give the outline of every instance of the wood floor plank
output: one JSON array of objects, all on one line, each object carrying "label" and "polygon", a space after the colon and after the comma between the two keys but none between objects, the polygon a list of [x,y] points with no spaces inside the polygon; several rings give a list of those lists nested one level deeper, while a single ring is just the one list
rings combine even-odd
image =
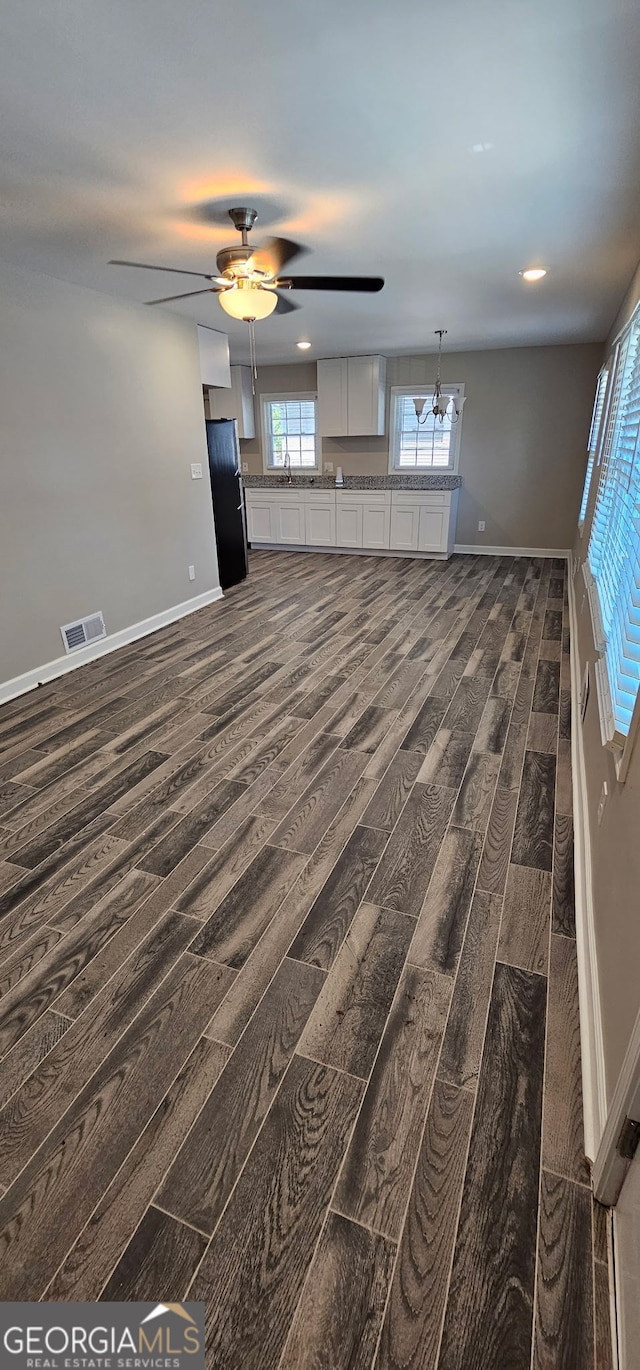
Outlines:
[{"label": "wood floor plank", "polygon": [[160,1189],[158,1199],[161,1207],[209,1236],[213,1232],[276,1094],[325,979],[324,974],[316,968],[286,959],[276,974],[268,997],[263,1000],[237,1047],[229,1064],[209,1098]]},{"label": "wood floor plank", "polygon": [[207,1024],[216,1005],[216,978],[211,966],[197,958],[186,958],[175,967],[133,1027],[128,1030],[0,1202],[0,1244],[6,1256],[0,1268],[0,1289],[4,1298],[37,1298],[161,1100],[171,1079],[178,1073]]},{"label": "wood floor plank", "polygon": [[500,757],[494,753],[479,751],[473,751],[469,760],[453,810],[452,820],[455,825],[484,834],[488,826],[500,765]]},{"label": "wood floor plank", "polygon": [[279,1370],[370,1370],[385,1306],[396,1248],[381,1236],[374,1235],[338,1214],[330,1212],[314,1257],[280,1364]]},{"label": "wood floor plank", "polygon": [[548,965],[551,906],[551,877],[550,872],[512,864],[509,868],[505,894],[498,952],[498,960],[547,976]]},{"label": "wood floor plank", "polygon": [[559,707],[559,688],[560,668],[558,662],[540,660],[536,674],[532,711],[557,715]]},{"label": "wood floor plank", "polygon": [[453,732],[443,726],[439,731],[425,758],[417,778],[419,783],[424,784],[430,783],[457,790],[463,778],[474,741],[474,734]]},{"label": "wood floor plank", "polygon": [[[298,1057],[293,1061],[188,1295],[206,1303],[207,1363],[211,1370],[276,1370],[316,1244],[347,1139],[361,1098],[362,1084],[344,1074]],[[274,1155],[282,1158],[279,1167],[273,1164]]]},{"label": "wood floor plank", "polygon": [[317,774],[273,835],[272,842],[289,850],[310,854],[317,845],[364,771],[367,759],[366,753],[338,749]]},{"label": "wood floor plank", "polygon": [[504,787],[499,781],[495,791],[485,838],[477,881],[478,887],[486,892],[500,895],[504,893],[506,882],[517,807],[517,792]]},{"label": "wood floor plank", "polygon": [[443,1041],[439,1072],[442,1078],[461,1087],[474,1088],[479,1074],[488,1008],[491,992],[502,901],[497,897],[477,890],[473,897],[459,963],[447,1026]]},{"label": "wood floor plank", "polygon": [[397,718],[398,714],[396,710],[379,707],[372,705],[365,709],[358,720],[347,734],[342,743],[343,748],[373,754],[387,734],[389,728]]},{"label": "wood floor plank", "polygon": [[228,1048],[201,1038],[121,1167],[46,1290],[46,1299],[91,1301],[98,1298],[108,1278],[117,1265],[170,1165],[224,1068],[230,1053]]},{"label": "wood floor plank", "polygon": [[284,818],[312,779],[328,760],[339,744],[341,738],[333,733],[321,731],[310,741],[260,802],[258,806],[259,811],[279,821]]},{"label": "wood floor plank", "polygon": [[87,796],[74,808],[44,829],[40,835],[15,852],[13,858],[19,865],[34,868],[45,860],[98,817],[119,797],[165,761],[165,754],[149,751],[91,794]]},{"label": "wood floor plank", "polygon": [[232,986],[211,1024],[211,1034],[233,1047],[236,1043],[330,874],[342,850],[367,806],[376,782],[360,779],[297,879]]},{"label": "wood floor plank", "polygon": [[578,984],[576,944],[574,940],[552,934],[549,971],[548,1037],[545,1079],[545,1112],[543,1146],[543,1165],[550,1170],[584,1184],[589,1184],[589,1172],[584,1153]]},{"label": "wood floor plank", "polygon": [[0,1053],[6,1053],[46,1010],[54,1004],[65,989],[126,922],[156,883],[154,879],[132,870],[123,880],[69,935],[57,942],[43,959],[13,989],[8,991],[0,1004]]},{"label": "wood floor plank", "polygon": [[550,754],[527,751],[525,755],[522,779],[517,811],[511,858],[514,864],[552,871],[552,865],[556,758]]},{"label": "wood floor plank", "polygon": [[425,701],[406,734],[402,743],[402,748],[409,751],[414,751],[424,756],[431,746],[447,712],[447,704],[443,699],[429,696]]},{"label": "wood floor plank", "polygon": [[0,1075],[0,1110],[53,1048],[70,1026],[69,1020],[55,1011],[47,1011],[25,1035],[21,1037],[16,1045],[4,1058]]},{"label": "wood floor plank", "polygon": [[180,1301],[206,1248],[206,1238],[151,1206],[147,1211],[101,1295],[101,1301],[124,1301],[137,1300],[155,1302],[158,1288],[163,1290],[163,1298],[172,1301]]},{"label": "wood floor plank", "polygon": [[363,817],[363,824],[388,832],[392,831],[405,805],[422,764],[422,758],[419,754],[407,751],[398,751],[385,772],[373,798]]},{"label": "wood floor plank", "polygon": [[206,848],[207,862],[176,901],[175,906],[178,910],[198,919],[206,919],[212,914],[250,862],[269,839],[276,825],[275,820],[260,814],[250,815],[239,824],[234,834],[215,855]]},{"label": "wood floor plank", "polygon": [[225,780],[217,785],[210,795],[171,828],[163,839],[139,863],[140,867],[150,873],[164,877],[170,874],[184,857],[214,826],[217,821],[245,792],[245,787],[237,781]]},{"label": "wood floor plank", "polygon": [[416,784],[393,832],[370,887],[368,897],[370,901],[417,917],[420,913],[442,841],[453,809],[455,791],[432,785]]},{"label": "wood floor plank", "polygon": [[578,1367],[582,1370],[594,1370],[594,1325],[590,1195],[587,1189],[542,1169],[540,1201],[540,1222],[534,1346],[532,1370],[545,1370],[549,1367]]},{"label": "wood floor plank", "polygon": [[411,919],[390,909],[381,909],[371,904],[363,904],[360,909],[338,954],[331,973],[322,990],[300,1042],[300,1053],[366,1079],[372,1067],[415,926]]},{"label": "wood floor plank", "polygon": [[442,843],[412,941],[409,958],[412,963],[448,976],[454,976],[457,968],[479,864],[482,839],[478,834],[451,826]]},{"label": "wood floor plank", "polygon": [[293,882],[305,864],[305,857],[296,851],[288,851],[275,846],[265,845],[203,926],[192,947],[192,951],[197,955],[211,958],[236,970],[242,967],[279,908]]},{"label": "wood floor plank", "polygon": [[387,840],[386,834],[370,828],[356,827],[307,916],[290,949],[290,955],[328,971],[333,964],[373,874]]},{"label": "wood floor plank", "polygon": [[534,1281],[536,1247],[545,1016],[544,1007],[545,981],[540,977],[501,964],[497,965],[461,1207],[438,1370],[503,1370],[505,1365],[528,1366],[531,1354]]},{"label": "wood floor plank", "polygon": [[594,1268],[595,1274],[594,1285],[595,1347],[595,1370],[614,1370],[614,1354],[612,1332],[611,1307],[611,1298],[609,1284],[609,1273],[607,1265],[596,1261]]},{"label": "wood floor plank", "polygon": [[[57,1122],[121,1036],[131,1025],[172,968],[193,936],[190,922],[175,913],[161,919],[151,935],[104,988],[90,1007],[71,1027],[0,1112],[0,1180],[9,1184]],[[221,1002],[233,976],[226,968],[211,966],[211,984],[216,983],[217,1005]]]},{"label": "wood floor plank", "polygon": [[531,751],[556,753],[558,740],[558,724],[556,716],[550,713],[531,713],[527,738],[527,749]]},{"label": "wood floor plank", "polygon": [[445,977],[407,965],[403,973],[345,1159],[334,1199],[334,1207],[347,1216],[396,1241],[400,1235],[439,1054],[451,992],[451,984]]},{"label": "wood floor plank", "polygon": [[415,1175],[374,1370],[436,1370],[441,1331],[445,1308],[473,1111],[473,1095],[436,1078]]}]

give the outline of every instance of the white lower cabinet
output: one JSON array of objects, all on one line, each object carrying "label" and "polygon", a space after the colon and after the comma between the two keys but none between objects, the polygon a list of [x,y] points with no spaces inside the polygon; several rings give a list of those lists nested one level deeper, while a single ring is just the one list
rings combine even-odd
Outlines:
[{"label": "white lower cabinet", "polygon": [[337,523],[336,542],[339,547],[360,548],[363,544],[363,523],[364,507],[362,499],[338,491],[336,495],[336,517]]},{"label": "white lower cabinet", "polygon": [[390,527],[390,544],[394,549],[408,551],[417,551],[419,542],[420,506],[405,502],[398,505],[392,503]]},{"label": "white lower cabinet", "polygon": [[283,544],[304,546],[306,542],[305,513],[305,504],[301,499],[285,497],[282,501],[275,506],[276,516],[276,541]]},{"label": "white lower cabinet", "polygon": [[336,505],[334,493],[329,491],[327,496],[320,492],[310,492],[310,497],[305,502],[305,541],[307,546],[336,546]]},{"label": "white lower cabinet", "polygon": [[250,489],[246,491],[249,540],[255,544],[313,547],[334,546],[356,550],[375,550],[448,557],[454,548],[458,491],[389,491],[325,490],[306,487],[298,490]]},{"label": "white lower cabinet", "polygon": [[247,533],[250,542],[263,543],[271,543],[278,541],[275,515],[277,507],[271,500],[261,500],[257,493],[246,491]]},{"label": "white lower cabinet", "polygon": [[389,549],[393,545],[390,540],[391,505],[390,492],[381,492],[384,498],[378,499],[378,492],[372,492],[363,498],[362,505],[363,514],[362,543],[363,548],[372,549]]}]

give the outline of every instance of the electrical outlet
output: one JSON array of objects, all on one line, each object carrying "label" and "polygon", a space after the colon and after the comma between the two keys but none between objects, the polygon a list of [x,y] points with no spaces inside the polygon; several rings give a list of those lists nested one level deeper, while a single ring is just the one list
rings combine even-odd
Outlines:
[{"label": "electrical outlet", "polygon": [[249,464],[247,461],[243,461],[242,464],[242,473],[244,474],[248,474],[249,470]]},{"label": "electrical outlet", "polygon": [[334,469],[334,465],[332,461],[324,461],[324,474],[333,474]]},{"label": "electrical outlet", "polygon": [[478,531],[480,532],[484,532],[486,528],[486,524],[484,520],[480,520],[478,523]]},{"label": "electrical outlet", "polygon": [[191,463],[191,478],[194,480],[202,479],[203,473],[202,464],[198,463]]},{"label": "electrical outlet", "polygon": [[189,565],[188,570],[189,581],[194,581],[196,576],[195,569],[195,565]]},{"label": "electrical outlet", "polygon": [[597,812],[597,819],[599,825],[601,823],[608,795],[608,784],[604,780]]}]

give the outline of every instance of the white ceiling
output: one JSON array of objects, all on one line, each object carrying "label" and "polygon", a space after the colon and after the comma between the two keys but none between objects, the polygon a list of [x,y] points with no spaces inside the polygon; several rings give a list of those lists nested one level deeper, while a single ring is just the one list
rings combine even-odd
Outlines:
[{"label": "white ceiling", "polygon": [[[261,210],[254,238],[274,232],[302,239],[312,250],[296,267],[302,272],[382,274],[386,289],[373,297],[300,294],[301,311],[256,325],[260,362],[301,360],[294,341],[305,336],[314,344],[307,356],[374,351],[409,352],[432,347],[434,329],[445,326],[452,349],[603,339],[640,254],[640,10],[635,0],[424,0],[144,0],[10,0],[0,10],[0,257],[67,280],[140,301],[190,288],[190,279],[109,267],[112,256],[211,271],[217,250],[238,236],[214,222],[223,205],[251,203]],[[247,358],[246,326],[227,319],[213,296],[171,306],[197,322],[229,332],[234,359]],[[548,267],[548,277],[537,287],[523,285],[517,271],[532,263]]]}]

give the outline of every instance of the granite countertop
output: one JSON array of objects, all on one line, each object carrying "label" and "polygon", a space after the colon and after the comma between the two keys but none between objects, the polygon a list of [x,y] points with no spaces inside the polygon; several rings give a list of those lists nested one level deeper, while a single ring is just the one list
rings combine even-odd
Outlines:
[{"label": "granite countertop", "polygon": [[457,490],[462,484],[461,476],[449,473],[433,473],[424,474],[402,474],[345,476],[343,486],[336,487],[334,477],[309,473],[293,474],[290,486],[281,474],[243,475],[243,483],[247,489],[255,488],[291,490],[298,488],[338,489],[353,490],[390,489],[415,491],[422,490]]}]

